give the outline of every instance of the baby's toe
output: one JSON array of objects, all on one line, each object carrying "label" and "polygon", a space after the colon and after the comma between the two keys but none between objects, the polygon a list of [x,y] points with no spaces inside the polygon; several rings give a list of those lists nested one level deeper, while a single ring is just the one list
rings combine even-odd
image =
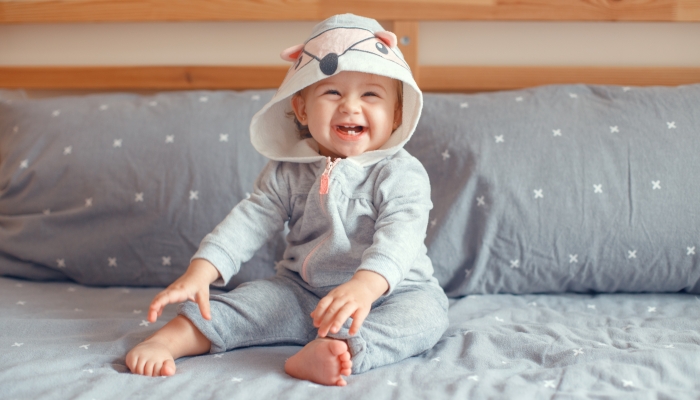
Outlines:
[{"label": "baby's toe", "polygon": [[161,376],[170,376],[174,375],[176,370],[176,366],[173,360],[168,359],[163,363],[163,367],[161,369]]},{"label": "baby's toe", "polygon": [[336,381],[336,386],[346,386],[347,384],[347,383],[344,379],[340,378]]},{"label": "baby's toe", "polygon": [[162,366],[163,366],[163,362],[155,362],[153,369],[153,376],[161,376]]},{"label": "baby's toe", "polygon": [[132,373],[136,373],[135,369],[136,369],[137,364],[138,360],[136,357],[130,357],[130,355],[127,355],[125,362],[126,365]]},{"label": "baby's toe", "polygon": [[329,349],[334,356],[338,356],[343,362],[342,357],[345,355],[349,356],[347,344],[343,341],[338,340],[334,340],[329,343]]},{"label": "baby's toe", "polygon": [[155,366],[155,362],[151,361],[149,361],[145,364],[144,369],[144,375],[149,376],[155,376],[154,374]]},{"label": "baby's toe", "polygon": [[141,375],[145,375],[145,371],[146,361],[144,360],[139,360],[135,368],[135,373]]},{"label": "baby's toe", "polygon": [[339,361],[344,362],[350,361],[351,357],[350,353],[346,351],[346,352],[339,355],[338,357]]}]

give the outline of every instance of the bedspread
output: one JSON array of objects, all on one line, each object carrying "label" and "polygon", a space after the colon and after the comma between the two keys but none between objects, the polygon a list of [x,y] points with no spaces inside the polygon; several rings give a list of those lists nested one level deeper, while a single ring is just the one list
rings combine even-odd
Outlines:
[{"label": "bedspread", "polygon": [[449,330],[432,350],[404,361],[349,378],[347,387],[324,387],[289,377],[283,370],[284,360],[300,349],[294,346],[257,347],[177,360],[177,374],[166,378],[152,378],[129,374],[124,361],[126,352],[174,316],[174,307],[170,306],[156,324],[145,321],[148,304],[159,289],[118,287],[100,288],[64,282],[35,282],[0,277],[0,399],[55,399],[166,398],[173,399],[350,398],[516,398],[520,399],[583,398],[698,398],[700,394],[700,297],[688,294],[627,294],[491,295],[471,296],[451,301]]}]

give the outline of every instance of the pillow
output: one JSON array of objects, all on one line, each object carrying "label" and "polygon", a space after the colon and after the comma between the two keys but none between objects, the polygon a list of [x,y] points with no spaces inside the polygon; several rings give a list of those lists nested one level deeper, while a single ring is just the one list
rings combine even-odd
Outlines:
[{"label": "pillow", "polygon": [[450,296],[484,293],[600,292],[700,292],[700,93],[700,86],[634,88],[613,86],[557,85],[518,91],[467,95],[426,94],[421,121],[406,149],[422,161],[431,176],[433,208],[426,241],[437,277]]},{"label": "pillow", "polygon": [[[700,195],[700,143],[700,84],[674,88],[625,88],[613,86],[555,85],[516,91],[468,95],[452,94],[425,94],[424,110],[417,131],[405,148],[423,162],[431,178],[433,207],[426,240],[437,278],[450,296],[486,293],[700,291],[700,213],[695,205]],[[202,238],[246,195],[266,161],[250,145],[248,126],[253,114],[272,97],[273,91],[168,92],[155,95],[110,94],[26,100],[21,92],[0,91],[0,275],[37,279],[71,279],[93,285],[167,285],[182,274]],[[274,261],[280,259],[285,245],[282,234],[245,263],[228,287],[273,274]]]},{"label": "pillow", "polygon": [[[0,274],[31,279],[70,279],[89,285],[167,285],[183,273],[200,242],[252,188],[254,180],[267,161],[253,149],[248,136],[248,127],[253,114],[269,100],[274,91],[243,92],[217,91],[170,92],[150,96],[129,94],[105,94],[36,99],[23,99],[22,92],[0,91]],[[260,250],[242,269],[229,286],[274,274],[274,261],[280,257],[285,245],[281,237]]]}]

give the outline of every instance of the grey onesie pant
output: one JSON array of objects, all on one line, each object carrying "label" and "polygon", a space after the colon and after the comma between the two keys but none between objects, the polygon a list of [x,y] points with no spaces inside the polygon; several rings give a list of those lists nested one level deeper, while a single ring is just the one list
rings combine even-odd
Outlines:
[{"label": "grey onesie pant", "polygon": [[[198,305],[192,302],[183,303],[178,310],[178,314],[185,316],[211,341],[211,353],[218,353],[237,348],[257,345],[288,344],[305,345],[318,337],[310,313],[316,308],[317,302],[336,286],[316,288],[309,285],[295,272],[280,267],[277,275],[268,279],[248,282],[225,294],[211,296],[211,322],[202,318]],[[430,349],[436,344],[448,326],[448,299],[434,278],[426,282],[401,282],[390,295],[381,297],[373,303],[371,311],[357,334],[351,337],[348,332],[352,320],[347,321],[337,334],[328,333],[329,337],[347,340],[353,360],[352,373],[357,374],[381,366],[397,362]]]}]

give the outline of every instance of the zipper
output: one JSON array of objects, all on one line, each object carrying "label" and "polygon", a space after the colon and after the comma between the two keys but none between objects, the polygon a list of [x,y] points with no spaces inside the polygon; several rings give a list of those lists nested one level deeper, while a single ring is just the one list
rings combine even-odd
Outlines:
[{"label": "zipper", "polygon": [[328,194],[329,188],[329,182],[330,174],[333,169],[340,161],[338,158],[335,162],[332,162],[331,157],[327,157],[326,167],[323,173],[322,173],[320,185],[319,194],[323,195],[324,194]]},{"label": "zipper", "polygon": [[[321,179],[319,191],[319,202],[323,211],[323,213],[328,218],[328,214],[325,208],[324,200],[323,196],[328,194],[329,190],[329,185],[330,175],[335,166],[339,163],[341,159],[337,159],[334,163],[330,157],[327,157],[325,169],[321,176]],[[324,243],[330,238],[332,232],[329,232],[324,239],[313,248],[306,257],[302,265],[301,277],[308,282],[307,267],[309,260],[312,256],[320,247]]]}]

